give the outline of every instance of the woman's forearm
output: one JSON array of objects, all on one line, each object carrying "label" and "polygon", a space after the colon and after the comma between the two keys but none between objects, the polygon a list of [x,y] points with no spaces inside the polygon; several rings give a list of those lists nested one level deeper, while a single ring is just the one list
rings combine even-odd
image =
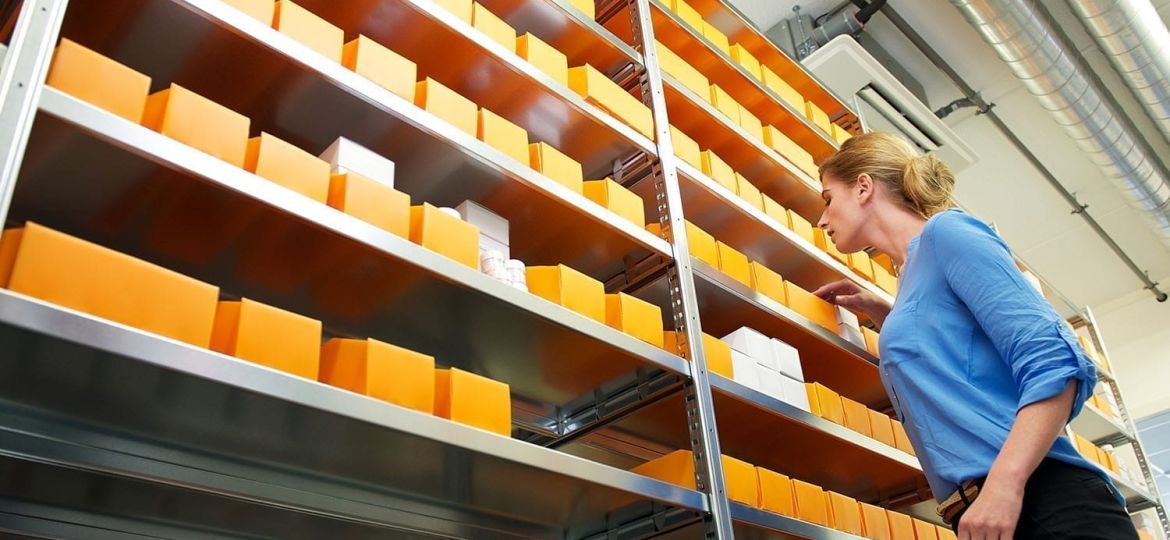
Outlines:
[{"label": "woman's forearm", "polygon": [[1022,493],[1028,478],[1050,450],[1055,440],[1067,424],[1076,393],[1076,382],[1072,380],[1060,394],[1052,398],[1029,405],[1019,410],[1004,446],[995,460],[985,483],[985,489],[1006,489]]}]

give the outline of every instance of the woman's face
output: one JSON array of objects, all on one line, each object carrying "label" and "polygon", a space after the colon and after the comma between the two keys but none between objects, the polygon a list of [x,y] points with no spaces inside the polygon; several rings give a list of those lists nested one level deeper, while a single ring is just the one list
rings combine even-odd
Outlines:
[{"label": "woman's face", "polygon": [[865,224],[867,220],[867,208],[863,205],[873,193],[865,193],[865,190],[872,190],[872,184],[867,175],[851,186],[826,173],[822,179],[822,197],[825,202],[825,208],[817,225],[829,236],[840,251],[850,253],[865,249],[869,244],[865,237]]}]

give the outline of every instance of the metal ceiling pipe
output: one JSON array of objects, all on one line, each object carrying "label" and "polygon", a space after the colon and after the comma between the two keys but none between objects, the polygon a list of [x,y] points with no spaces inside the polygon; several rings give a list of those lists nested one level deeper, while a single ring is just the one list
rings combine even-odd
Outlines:
[{"label": "metal ceiling pipe", "polygon": [[1135,94],[1166,139],[1170,142],[1170,33],[1152,3],[1147,0],[1069,0],[1069,4],[1115,69]]},{"label": "metal ceiling pipe", "polygon": [[1142,212],[1163,242],[1170,247],[1170,183],[1138,134],[1127,125],[1086,71],[1065,48],[1045,17],[1041,16],[1033,0],[951,0],[967,20],[1080,148],[1122,192],[1127,201]]}]

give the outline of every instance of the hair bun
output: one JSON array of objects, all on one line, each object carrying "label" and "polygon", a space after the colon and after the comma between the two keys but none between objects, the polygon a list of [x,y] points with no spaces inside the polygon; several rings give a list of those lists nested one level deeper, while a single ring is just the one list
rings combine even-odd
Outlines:
[{"label": "hair bun", "polygon": [[954,205],[951,198],[955,182],[954,174],[943,162],[933,155],[916,156],[908,160],[903,171],[903,192],[924,216],[929,217]]}]

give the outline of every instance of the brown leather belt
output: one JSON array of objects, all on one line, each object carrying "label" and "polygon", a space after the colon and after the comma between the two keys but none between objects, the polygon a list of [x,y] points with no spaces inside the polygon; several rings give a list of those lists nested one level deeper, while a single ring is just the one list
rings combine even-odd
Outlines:
[{"label": "brown leather belt", "polygon": [[980,478],[967,481],[962,484],[958,490],[957,490],[937,507],[936,511],[943,521],[949,525],[953,526],[955,521],[976,499],[980,493],[984,479]]}]

